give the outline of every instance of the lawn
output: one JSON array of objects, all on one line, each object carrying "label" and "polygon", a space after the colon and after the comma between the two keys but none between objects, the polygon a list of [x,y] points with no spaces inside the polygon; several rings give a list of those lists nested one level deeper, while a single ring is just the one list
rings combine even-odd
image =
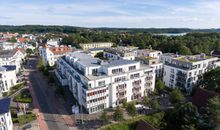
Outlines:
[{"label": "lawn", "polygon": [[36,118],[35,114],[34,114],[31,112],[27,112],[26,114],[19,116],[17,116],[16,109],[14,108],[9,109],[11,110],[11,115],[13,123],[18,123],[19,125],[23,125],[32,121],[36,120]]},{"label": "lawn", "polygon": [[14,97],[14,101],[17,102],[27,103],[31,103],[32,102],[32,98],[30,93],[28,89],[25,89],[23,90],[18,94]]},{"label": "lawn", "polygon": [[8,96],[9,96],[16,92],[20,89],[24,87],[26,83],[27,82],[23,82],[21,83],[20,83],[10,88],[10,91]]},{"label": "lawn", "polygon": [[143,120],[149,123],[155,127],[157,128],[161,128],[162,122],[163,124],[162,120],[164,116],[164,113],[162,112],[160,112],[158,113],[146,116],[145,115],[137,116],[132,119],[127,120],[123,121],[119,122],[121,123],[111,124],[107,125],[100,129],[103,130],[131,130],[136,129],[136,127],[139,121]]}]

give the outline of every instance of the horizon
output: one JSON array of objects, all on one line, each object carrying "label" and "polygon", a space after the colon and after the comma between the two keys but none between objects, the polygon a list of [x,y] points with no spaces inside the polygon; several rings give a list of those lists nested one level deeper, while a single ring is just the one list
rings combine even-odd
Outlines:
[{"label": "horizon", "polygon": [[2,26],[11,26],[15,27],[28,26],[46,26],[44,27],[49,26],[55,26],[66,27],[64,26],[71,27],[81,28],[96,29],[106,28],[113,29],[182,29],[197,30],[216,30],[220,29],[220,27],[214,28],[189,28],[185,27],[187,28],[177,27],[160,27],[162,28],[156,27],[106,27],[108,26],[104,27],[90,27],[82,26],[66,25],[59,25],[53,24],[55,25],[50,24],[52,25],[40,24],[29,24],[17,25],[13,25],[7,24],[9,25],[4,25],[0,24],[0,28]]},{"label": "horizon", "polygon": [[164,0],[141,0],[137,1],[125,0],[114,0],[110,1],[104,0],[93,0],[95,1],[84,0],[80,1],[76,0],[62,0],[64,1],[56,0],[21,1],[17,0],[10,0],[6,1],[2,1],[0,5],[0,11],[5,13],[0,14],[0,25],[13,25],[17,26],[24,25],[42,25],[49,26],[47,25],[58,26],[70,26],[90,28],[178,28],[201,29],[216,29],[220,28],[220,24],[217,19],[220,19],[220,1],[216,0],[209,1],[205,0],[186,1],[182,0],[178,1],[172,0],[162,1]]}]

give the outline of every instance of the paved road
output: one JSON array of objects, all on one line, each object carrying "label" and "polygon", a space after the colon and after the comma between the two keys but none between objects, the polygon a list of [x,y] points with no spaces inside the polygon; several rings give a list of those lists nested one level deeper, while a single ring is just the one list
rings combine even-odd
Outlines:
[{"label": "paved road", "polygon": [[49,92],[48,88],[50,87],[42,76],[41,73],[36,70],[36,66],[37,62],[36,58],[33,58],[29,60],[28,66],[30,71],[29,76],[30,83],[34,92],[36,96],[35,98],[36,98],[39,104],[40,110],[40,111],[42,114],[43,119],[46,123],[49,130],[69,130],[69,128],[66,123],[63,117],[62,113],[59,113],[56,102],[56,97]]}]

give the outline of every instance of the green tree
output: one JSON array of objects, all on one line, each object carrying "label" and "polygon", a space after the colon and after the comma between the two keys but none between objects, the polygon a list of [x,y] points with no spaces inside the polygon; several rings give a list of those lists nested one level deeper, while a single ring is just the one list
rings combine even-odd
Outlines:
[{"label": "green tree", "polygon": [[37,67],[40,71],[44,71],[45,68],[43,64],[42,58],[39,58],[38,61]]},{"label": "green tree", "polygon": [[199,114],[197,109],[192,103],[188,103],[176,107],[171,111],[170,111],[167,113],[168,115],[167,121],[168,125],[169,128],[167,129],[174,130],[196,130],[199,124]]},{"label": "green tree", "polygon": [[146,96],[144,96],[143,99],[143,105],[146,106],[148,105],[149,101],[148,97]]},{"label": "green tree", "polygon": [[103,112],[100,117],[101,120],[103,124],[107,124],[109,122],[109,118],[106,111],[103,111]]},{"label": "green tree", "polygon": [[7,41],[9,42],[16,43],[17,42],[16,37],[13,36],[10,40]]},{"label": "green tree", "polygon": [[183,103],[185,99],[180,90],[178,89],[173,89],[171,93],[170,94],[170,98],[169,99],[172,104],[178,104]]},{"label": "green tree", "polygon": [[220,98],[216,96],[216,97],[209,99],[207,106],[207,115],[210,123],[214,128],[214,129],[218,130],[217,129],[219,130],[220,128]]},{"label": "green tree", "polygon": [[158,99],[154,99],[150,101],[150,105],[153,110],[156,111],[158,110],[160,106],[157,100]]},{"label": "green tree", "polygon": [[189,48],[185,46],[181,46],[180,48],[180,52],[179,50],[180,54],[187,55],[191,55],[192,53],[190,49]]},{"label": "green tree", "polygon": [[200,81],[199,81],[201,85],[205,87],[206,89],[211,90],[216,92],[220,92],[220,67],[218,67],[205,73],[202,77]]},{"label": "green tree", "polygon": [[27,55],[31,55],[33,53],[32,49],[28,48],[26,50]]},{"label": "green tree", "polygon": [[123,108],[127,108],[128,104],[126,100],[123,100],[122,104]]},{"label": "green tree", "polygon": [[157,79],[156,81],[155,90],[156,94],[157,94],[161,95],[165,88],[165,85],[161,79]]},{"label": "green tree", "polygon": [[126,109],[129,114],[129,115],[134,116],[137,114],[137,113],[134,103],[128,103],[128,105]]},{"label": "green tree", "polygon": [[119,121],[123,120],[124,116],[123,118],[123,112],[120,107],[117,107],[115,111],[114,112],[113,116],[115,121]]}]

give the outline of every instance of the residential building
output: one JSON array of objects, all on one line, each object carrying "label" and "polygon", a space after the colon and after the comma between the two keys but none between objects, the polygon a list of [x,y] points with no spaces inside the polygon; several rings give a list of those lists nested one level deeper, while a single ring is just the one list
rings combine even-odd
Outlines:
[{"label": "residential building", "polygon": [[53,66],[54,66],[57,59],[68,53],[73,51],[72,47],[70,46],[63,45],[54,47],[46,45],[44,46],[40,49],[40,51],[43,63],[46,67],[46,65]]},{"label": "residential building", "polygon": [[202,53],[203,54],[197,55],[188,56],[176,55],[175,56],[168,54],[172,57],[170,58],[169,59],[167,55],[164,56],[167,58],[161,57],[165,62],[164,67],[164,71],[163,80],[166,86],[171,87],[171,88],[178,87],[189,92],[193,89],[191,88],[196,85],[199,78],[202,74],[212,69],[216,68],[219,64],[218,58],[216,57],[206,56],[206,55]]},{"label": "residential building", "polygon": [[205,107],[206,109],[209,99],[213,98],[217,96],[220,96],[220,93],[214,92],[216,91],[207,90],[203,88],[197,88],[193,96],[192,97],[192,104],[196,106],[199,110],[204,110]]},{"label": "residential building", "polygon": [[129,60],[125,60],[121,59],[117,60],[112,60],[104,61],[86,54],[82,52],[72,52],[56,61],[56,66],[55,73],[57,77],[63,86],[67,86],[72,93],[76,100],[86,109],[88,113],[94,113],[110,107],[115,107],[122,104],[124,100],[125,101],[129,102],[140,98],[150,93],[154,90],[155,82],[155,74],[152,68],[146,65],[140,64],[140,62]]},{"label": "residential building", "polygon": [[88,50],[88,52],[91,56],[95,57],[94,56],[101,52],[105,52],[103,51],[106,49],[108,48],[92,48]]},{"label": "residential building", "polygon": [[55,38],[57,39],[52,39],[48,40],[46,44],[49,46],[54,46],[52,47],[59,46],[61,44],[61,40],[63,39],[60,38]]},{"label": "residential building", "polygon": [[20,37],[22,38],[17,38],[17,42],[20,43],[26,43],[32,40],[28,38],[26,38]]},{"label": "residential building", "polygon": [[81,43],[80,45],[83,50],[86,50],[94,48],[111,48],[113,45],[113,43],[109,42],[95,42],[91,43]]},{"label": "residential building", "polygon": [[163,65],[162,61],[161,63],[159,59],[162,54],[162,52],[158,50],[153,50],[150,46],[150,49],[135,50],[135,54],[136,60],[138,60],[145,64],[149,65],[150,66],[154,69],[155,72],[157,77],[162,77],[163,73]]},{"label": "residential building", "polygon": [[0,66],[9,65],[14,65],[16,66],[16,70],[17,72],[21,69],[22,65],[21,66],[23,59],[24,59],[26,54],[25,53],[24,49],[20,48],[15,48],[17,49],[7,50],[0,50]]},{"label": "residential building", "polygon": [[0,66],[0,93],[7,92],[9,91],[12,86],[16,85],[17,81],[16,70],[16,66],[12,65],[7,65],[5,66]]},{"label": "residential building", "polygon": [[17,44],[15,43],[6,42],[2,42],[2,44],[0,41],[0,49],[5,50],[12,50],[16,48],[17,46]]},{"label": "residential building", "polygon": [[162,55],[162,51],[150,49],[143,49],[141,50],[136,50],[135,52],[135,56],[138,57],[150,57],[159,59],[160,55]]},{"label": "residential building", "polygon": [[141,56],[143,57],[138,57],[134,58],[138,61],[140,61],[140,62],[149,66],[152,67],[155,72],[157,77],[162,77],[163,73],[163,62],[162,64],[159,60],[159,58],[151,57],[147,56]]},{"label": "residential building", "polygon": [[4,98],[6,99],[0,99],[0,130],[13,130],[13,125],[11,117],[10,108],[10,100],[12,99],[8,98]]},{"label": "residential building", "polygon": [[103,55],[104,58],[115,60],[123,59],[128,60],[135,60],[135,57],[134,48],[119,46],[118,47],[105,49]]}]

